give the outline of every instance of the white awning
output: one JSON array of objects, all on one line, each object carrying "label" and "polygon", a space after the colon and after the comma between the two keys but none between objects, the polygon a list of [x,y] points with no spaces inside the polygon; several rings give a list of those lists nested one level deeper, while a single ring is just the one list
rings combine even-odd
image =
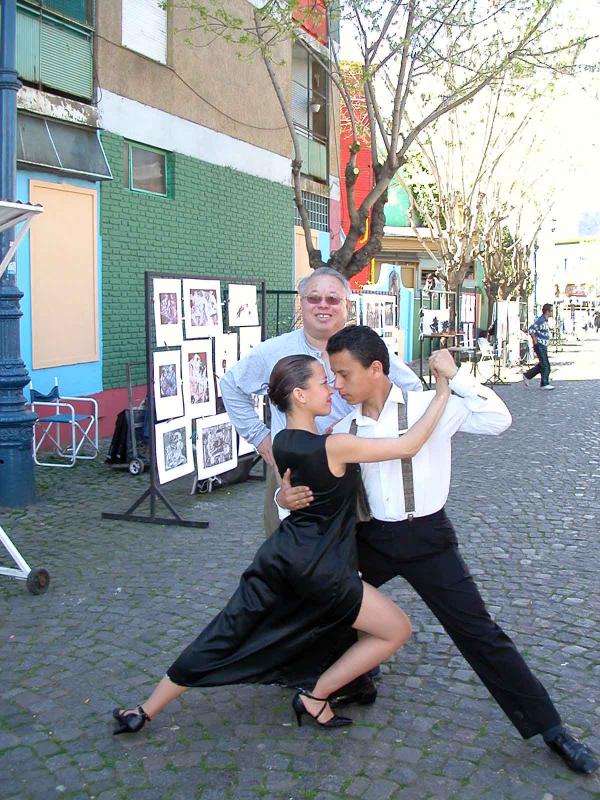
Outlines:
[{"label": "white awning", "polygon": [[43,211],[43,206],[39,205],[33,205],[15,201],[8,201],[0,200],[0,233],[21,224],[22,226],[1,262],[0,267],[0,277],[3,275],[15,252],[20,243],[28,231],[32,220],[35,216]]}]

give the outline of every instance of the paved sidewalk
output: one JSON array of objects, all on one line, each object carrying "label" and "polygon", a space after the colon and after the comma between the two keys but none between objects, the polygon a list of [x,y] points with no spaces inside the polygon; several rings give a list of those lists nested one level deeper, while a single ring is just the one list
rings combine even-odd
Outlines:
[{"label": "paved sidewalk", "polygon": [[[140,702],[179,651],[224,604],[261,539],[262,484],[250,482],[203,496],[189,496],[191,477],[169,488],[169,494],[185,516],[211,520],[207,531],[100,520],[102,510],[123,510],[145,489],[146,479],[111,470],[99,461],[69,470],[38,470],[39,503],[26,512],[2,511],[0,521],[31,564],[48,567],[53,580],[47,595],[31,596],[20,582],[0,577],[0,797],[4,800],[71,798],[98,800],[287,800],[391,800],[482,800],[586,800],[600,797],[600,778],[573,775],[537,738],[524,743],[489,697],[419,598],[398,579],[385,588],[411,616],[415,633],[407,647],[385,666],[378,702],[372,708],[352,708],[353,728],[332,732],[292,726],[291,693],[275,687],[234,687],[192,691],[137,736],[112,737],[110,713],[114,705]],[[514,638],[571,726],[600,753],[600,449],[600,337],[551,355],[557,389],[552,393],[514,383],[498,388],[515,416],[512,428],[500,438],[459,435],[455,441],[453,485],[449,510],[465,554],[494,616]]]}]

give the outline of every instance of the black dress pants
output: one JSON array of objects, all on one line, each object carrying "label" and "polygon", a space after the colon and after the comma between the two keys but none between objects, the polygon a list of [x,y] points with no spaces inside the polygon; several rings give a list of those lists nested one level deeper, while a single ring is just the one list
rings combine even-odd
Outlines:
[{"label": "black dress pants", "polygon": [[453,527],[443,510],[408,522],[382,522],[375,520],[359,524],[357,530],[359,565],[363,580],[378,588],[396,575],[405,578],[425,602],[523,738],[529,738],[559,724],[561,720],[544,687],[532,673],[512,641],[490,617],[469,570],[459,552]]}]

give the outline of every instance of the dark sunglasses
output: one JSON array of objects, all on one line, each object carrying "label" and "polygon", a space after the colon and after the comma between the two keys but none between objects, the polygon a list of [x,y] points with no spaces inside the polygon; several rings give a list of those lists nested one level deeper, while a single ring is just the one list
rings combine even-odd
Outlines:
[{"label": "dark sunglasses", "polygon": [[324,301],[328,305],[336,306],[340,304],[344,298],[335,295],[331,295],[321,296],[312,294],[303,296],[303,297],[309,304],[314,305],[320,304]]}]

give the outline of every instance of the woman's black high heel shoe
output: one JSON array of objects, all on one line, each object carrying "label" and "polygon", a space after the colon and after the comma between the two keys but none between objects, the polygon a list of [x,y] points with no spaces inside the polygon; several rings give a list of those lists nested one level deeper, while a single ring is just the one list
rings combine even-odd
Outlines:
[{"label": "woman's black high heel shoe", "polygon": [[[299,689],[293,699],[292,706],[296,716],[298,726],[302,726],[302,715],[307,714],[319,727],[328,728],[335,728],[344,727],[352,724],[352,719],[334,714],[333,717],[325,722],[319,722],[319,717],[327,707],[329,700],[315,697],[303,689]],[[315,715],[310,714],[301,699],[301,695],[311,699],[323,702],[323,705],[319,712]]]},{"label": "woman's black high heel shoe", "polygon": [[122,709],[114,709],[113,714],[114,719],[117,721],[118,725],[113,732],[113,735],[118,735],[124,733],[135,733],[140,731],[148,720],[148,723],[151,719],[140,704],[135,711],[126,711]]}]

